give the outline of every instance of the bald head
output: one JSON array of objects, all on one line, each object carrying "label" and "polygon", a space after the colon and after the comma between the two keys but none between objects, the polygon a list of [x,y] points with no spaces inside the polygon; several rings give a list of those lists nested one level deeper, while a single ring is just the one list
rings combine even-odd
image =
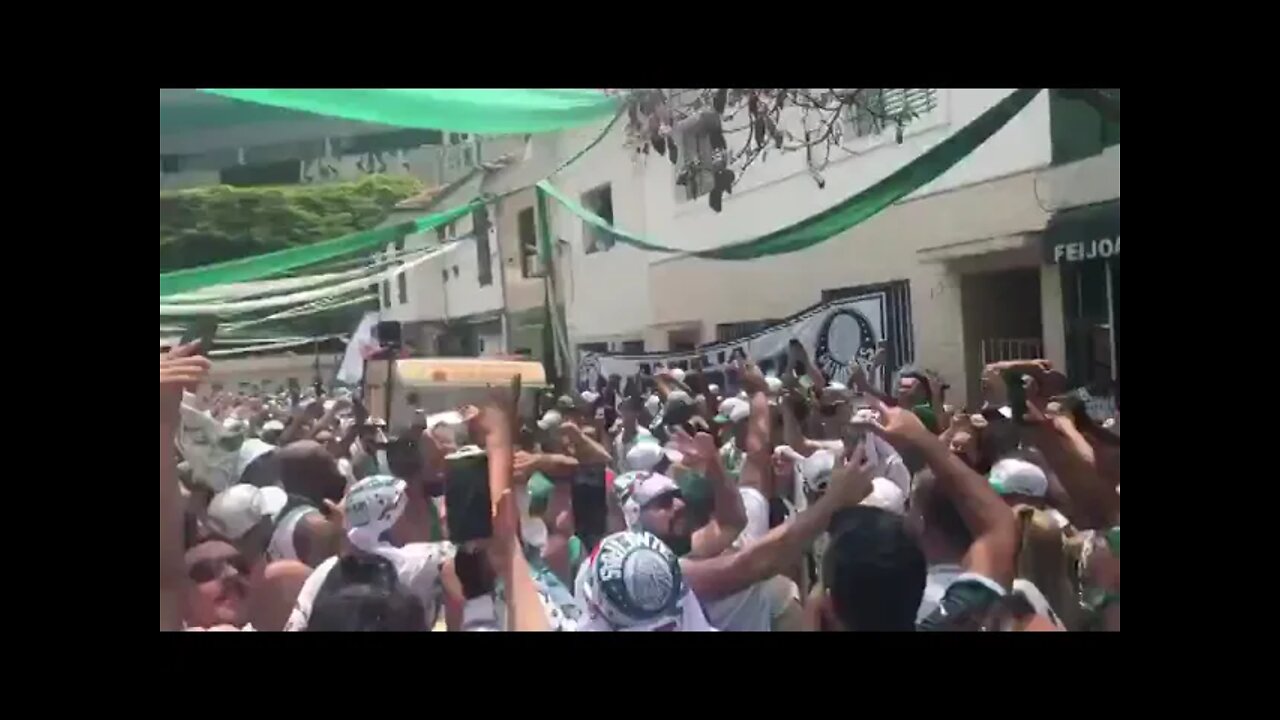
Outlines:
[{"label": "bald head", "polygon": [[321,508],[325,499],[337,503],[342,499],[346,483],[338,468],[336,461],[323,445],[311,440],[300,440],[276,451],[278,465],[281,481],[286,491],[308,499]]}]

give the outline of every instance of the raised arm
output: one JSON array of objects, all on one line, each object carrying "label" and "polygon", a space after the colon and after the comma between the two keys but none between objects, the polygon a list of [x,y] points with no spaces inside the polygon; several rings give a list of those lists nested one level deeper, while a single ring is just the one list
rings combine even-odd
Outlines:
[{"label": "raised arm", "polygon": [[808,444],[793,408],[794,396],[789,391],[782,399],[781,405],[784,439],[785,443],[802,456],[810,454],[807,449]]},{"label": "raised arm", "polygon": [[746,545],[740,552],[701,560],[686,559],[681,562],[682,573],[700,601],[706,602],[729,596],[786,571],[828,526],[834,513],[841,508],[859,503],[871,493],[871,469],[867,466],[865,454],[860,446],[846,464],[833,472],[827,492],[814,505],[797,515],[795,519],[773,529],[760,540]]},{"label": "raised arm", "polygon": [[878,403],[873,407],[879,414],[879,419],[855,422],[880,435],[900,451],[910,447],[919,452],[936,475],[939,487],[954,504],[974,539],[963,561],[966,570],[989,578],[1008,590],[1014,578],[1014,563],[1018,540],[1016,523],[1012,512],[991,487],[986,479],[971,469],[926,428],[910,410]]},{"label": "raised arm", "polygon": [[577,458],[567,455],[551,453],[530,453],[518,450],[514,454],[514,478],[518,484],[524,484],[534,472],[541,472],[553,478],[572,478],[577,472],[580,463]]},{"label": "raised arm", "polygon": [[1110,527],[1118,522],[1120,513],[1120,498],[1113,484],[1099,473],[1094,451],[1087,439],[1081,434],[1070,417],[1063,415],[1045,415],[1034,379],[1028,382],[1027,427],[1027,439],[1041,451],[1071,500],[1069,517],[1079,529],[1092,529]]},{"label": "raised arm", "polygon": [[311,435],[313,437],[322,430],[329,429],[337,426],[339,415],[352,407],[352,401],[348,398],[344,397],[334,399],[332,407],[324,412],[324,413],[312,428]]},{"label": "raised arm", "polygon": [[746,443],[746,456],[739,478],[739,484],[757,488],[767,499],[773,496],[772,460],[770,438],[770,409],[767,393],[767,383],[757,367],[753,365],[747,365],[742,372],[742,383],[750,398],[750,414],[748,420]]},{"label": "raised arm", "polygon": [[807,375],[810,379],[814,391],[820,393],[826,386],[826,381],[821,371],[813,364],[807,351],[799,341],[792,339],[789,344],[788,351],[790,356],[793,361],[797,361],[803,364]]},{"label": "raised arm", "polygon": [[508,625],[512,631],[545,631],[549,629],[548,622],[520,544],[519,517],[512,485],[512,474],[514,453],[513,438],[516,399],[506,393],[492,399],[477,418],[488,456],[490,492],[494,502],[493,535],[489,543],[489,557],[496,577],[503,578],[507,591]]},{"label": "raised arm", "polygon": [[282,447],[305,437],[305,427],[307,419],[319,419],[323,412],[323,404],[317,399],[308,404],[295,406],[292,411],[289,422],[285,429],[281,434],[278,440],[278,445]]},{"label": "raised arm", "polygon": [[183,520],[183,505],[178,480],[176,455],[174,449],[174,437],[180,425],[180,407],[183,389],[192,390],[204,381],[210,367],[209,360],[193,354],[198,350],[198,344],[176,347],[160,359],[160,630],[182,630],[182,594],[185,590],[186,572],[184,565]]},{"label": "raised arm", "polygon": [[691,557],[711,557],[721,554],[730,547],[746,526],[747,518],[741,495],[728,475],[720,459],[713,437],[707,433],[699,433],[692,438],[682,429],[678,429],[674,437],[675,446],[684,456],[684,464],[704,474],[712,485],[714,505],[712,518],[708,524],[693,533]]},{"label": "raised arm", "polygon": [[612,462],[613,458],[607,449],[600,443],[585,434],[577,424],[566,421],[560,425],[559,430],[567,436],[575,446],[576,461],[581,464],[590,465],[600,464],[606,465]]},{"label": "raised arm", "polygon": [[850,382],[853,388],[859,392],[868,395],[889,406],[895,402],[891,396],[874,387],[869,381],[864,370],[855,360],[850,361],[851,369]]}]

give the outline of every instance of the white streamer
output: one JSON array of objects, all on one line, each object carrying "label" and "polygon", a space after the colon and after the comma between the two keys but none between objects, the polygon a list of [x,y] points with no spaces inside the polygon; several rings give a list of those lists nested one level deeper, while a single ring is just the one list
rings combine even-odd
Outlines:
[{"label": "white streamer", "polygon": [[379,273],[375,273],[324,288],[280,296],[229,303],[160,305],[160,317],[211,315],[233,315],[258,310],[289,306],[337,296],[362,289],[376,282],[388,282],[401,273],[409,271],[426,261],[457,248],[458,243],[454,242],[427,253],[412,261]]}]

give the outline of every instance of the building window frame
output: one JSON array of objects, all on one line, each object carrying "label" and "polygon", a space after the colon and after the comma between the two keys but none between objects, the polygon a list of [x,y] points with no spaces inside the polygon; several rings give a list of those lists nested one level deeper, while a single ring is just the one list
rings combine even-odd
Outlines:
[{"label": "building window frame", "polygon": [[[580,198],[582,206],[604,220],[610,225],[614,225],[614,213],[611,183],[603,183],[583,193]],[[583,246],[584,254],[594,254],[598,252],[606,252],[614,247],[615,241],[612,235],[590,223],[583,221]]]},{"label": "building window frame", "polygon": [[517,233],[522,277],[528,279],[545,277],[546,273],[539,252],[538,245],[535,208],[531,206],[520,210],[517,214]]}]

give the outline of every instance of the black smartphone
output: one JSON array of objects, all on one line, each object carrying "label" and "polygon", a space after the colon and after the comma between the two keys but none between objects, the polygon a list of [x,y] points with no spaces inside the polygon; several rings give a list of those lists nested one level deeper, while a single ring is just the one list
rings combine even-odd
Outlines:
[{"label": "black smartphone", "polygon": [[1006,370],[1002,374],[1007,390],[1008,401],[1013,415],[1012,420],[1017,424],[1023,424],[1027,408],[1026,401],[1026,392],[1022,372],[1014,370]]},{"label": "black smartphone", "polygon": [[218,326],[218,318],[211,316],[200,316],[186,330],[180,341],[180,345],[187,345],[193,342],[199,341],[198,355],[206,355],[212,349]]},{"label": "black smartphone", "polygon": [[578,536],[590,547],[606,533],[606,496],[605,469],[603,465],[580,467],[571,487],[571,494],[575,531]]},{"label": "black smartphone", "polygon": [[445,498],[447,513],[447,523],[450,541],[457,545],[476,540],[486,539],[492,536],[492,506],[489,488],[488,457],[483,450],[474,448],[446,455],[447,471]]}]

